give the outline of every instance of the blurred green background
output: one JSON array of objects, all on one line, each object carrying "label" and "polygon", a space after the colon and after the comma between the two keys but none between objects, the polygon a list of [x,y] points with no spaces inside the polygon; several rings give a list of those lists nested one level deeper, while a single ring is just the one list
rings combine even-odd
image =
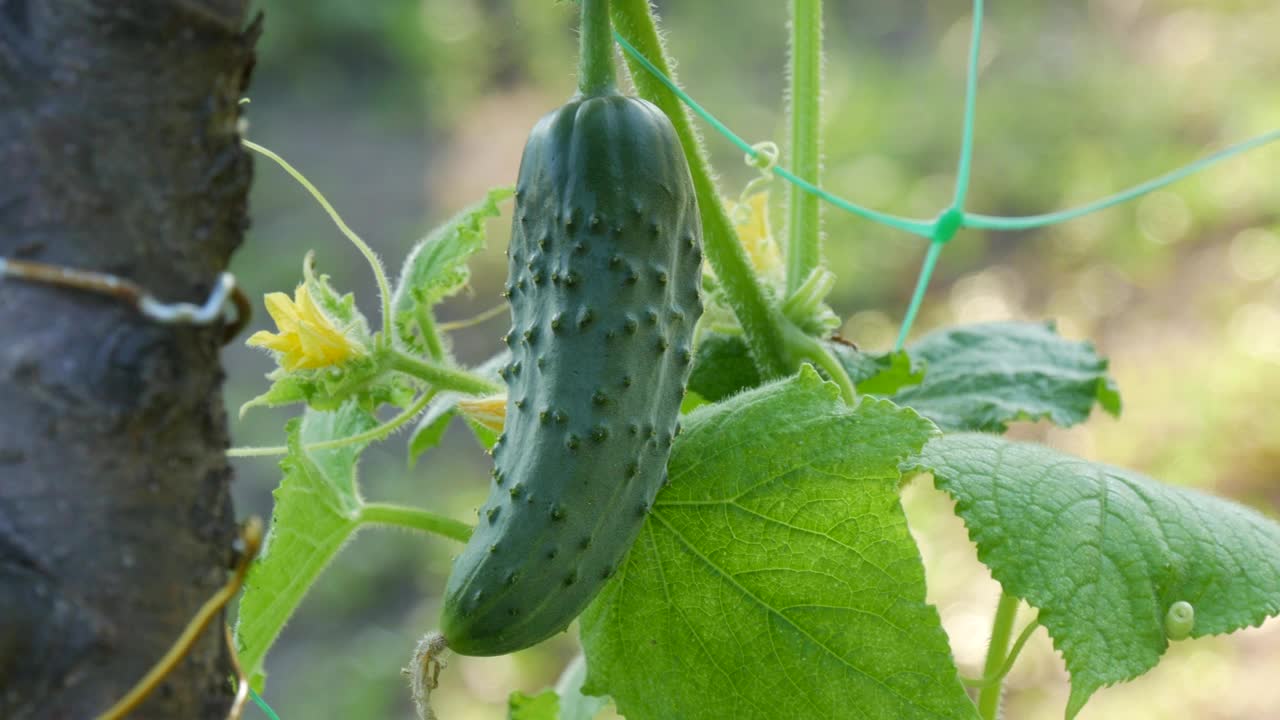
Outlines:
[{"label": "blurred green background", "polygon": [[[1024,424],[1014,432],[1089,458],[1132,467],[1171,483],[1206,488],[1277,515],[1280,505],[1280,148],[1266,148],[1129,205],[1044,231],[1000,234],[963,231],[944,254],[915,334],[945,323],[1054,317],[1067,337],[1090,338],[1110,357],[1127,406],[1121,420],[1100,417],[1069,431]],[[513,183],[525,135],[537,117],[563,102],[574,88],[574,6],[543,0],[261,0],[266,19],[248,110],[249,137],[282,153],[313,180],[393,268],[425,231],[495,185]],[[991,7],[982,64],[971,210],[992,214],[1031,214],[1086,201],[1165,172],[1234,141],[1280,126],[1280,4],[1272,0],[1024,0]],[[958,147],[969,3],[856,0],[827,3],[826,186],[838,194],[892,212],[930,218],[948,202]],[[284,718],[407,718],[413,715],[399,671],[420,634],[432,628],[452,552],[447,540],[379,530],[357,536],[314,588],[268,659],[267,697]],[[785,1],[658,2],[685,87],[750,141],[785,140]],[[1280,719],[1280,621],[1235,636],[1179,643],[1146,678],[1098,693],[1080,719]],[[252,296],[295,287],[305,251],[316,249],[319,266],[374,315],[376,298],[366,266],[302,189],[266,160],[258,159],[252,202],[253,226],[232,267]],[[872,350],[891,344],[924,249],[922,241],[826,209],[826,253],[841,280],[832,300],[850,337]],[[944,498],[921,482],[906,491],[906,506],[926,562],[930,586],[964,672],[977,676],[997,592]],[[470,520],[485,495],[489,460],[457,426],[444,445],[407,470],[403,435],[367,452],[361,468],[365,497],[416,504]],[[508,691],[544,688],[577,651],[572,634],[501,659],[454,658],[444,674],[436,711],[447,720],[503,718]],[[1009,680],[1007,718],[1060,718],[1068,687],[1061,661],[1040,629]],[[443,306],[443,320],[464,318],[498,303],[508,225],[492,222],[490,248],[477,260],[473,291]],[[278,472],[272,459],[237,460],[236,502],[239,513],[269,515]],[[229,412],[260,391],[272,363],[266,355],[235,345],[227,350]],[[232,425],[236,445],[279,445],[290,410],[257,410]],[[753,174],[729,144],[705,131],[727,197],[736,197]],[[491,355],[506,327],[505,316],[454,336],[457,356],[471,363]],[[253,330],[269,325],[259,311]]]}]

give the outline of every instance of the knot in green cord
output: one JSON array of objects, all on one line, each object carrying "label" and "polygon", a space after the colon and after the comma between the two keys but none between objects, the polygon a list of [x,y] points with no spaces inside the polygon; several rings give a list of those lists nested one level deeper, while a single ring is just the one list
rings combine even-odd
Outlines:
[{"label": "knot in green cord", "polygon": [[942,213],[934,220],[931,241],[938,244],[947,244],[964,225],[965,217],[964,211],[958,207],[953,206]]}]

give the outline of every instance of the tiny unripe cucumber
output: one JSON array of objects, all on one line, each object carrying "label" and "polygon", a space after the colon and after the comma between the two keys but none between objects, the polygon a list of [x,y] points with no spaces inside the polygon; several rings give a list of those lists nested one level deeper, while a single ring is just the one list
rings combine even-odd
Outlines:
[{"label": "tiny unripe cucumber", "polygon": [[442,616],[442,632],[453,651],[468,655],[496,655],[527,648],[563,630],[584,609],[622,562],[662,485],[692,358],[690,345],[694,324],[700,314],[701,231],[696,199],[685,155],[670,121],[657,107],[642,99],[609,94],[577,98],[541,119],[530,134],[519,171],[507,286],[514,325],[506,337],[513,359],[503,373],[508,386],[505,431],[494,448],[495,468],[491,494],[479,513],[478,526],[450,574]]}]

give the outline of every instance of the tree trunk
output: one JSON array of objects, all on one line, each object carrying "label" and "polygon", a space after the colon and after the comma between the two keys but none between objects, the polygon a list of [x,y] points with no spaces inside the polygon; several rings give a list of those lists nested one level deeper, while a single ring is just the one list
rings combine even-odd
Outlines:
[{"label": "tree trunk", "polygon": [[[12,280],[0,280],[0,718],[93,718],[126,693],[174,641],[200,605],[226,581],[234,531],[219,355],[222,328],[159,326],[116,299]],[[256,27],[244,30],[248,0],[0,0],[0,255],[118,274],[138,282],[160,299],[202,302],[244,234],[251,163],[238,144],[239,101],[252,65]],[[220,623],[213,623],[188,656],[135,714],[136,718],[222,718],[229,706],[231,669]]]}]

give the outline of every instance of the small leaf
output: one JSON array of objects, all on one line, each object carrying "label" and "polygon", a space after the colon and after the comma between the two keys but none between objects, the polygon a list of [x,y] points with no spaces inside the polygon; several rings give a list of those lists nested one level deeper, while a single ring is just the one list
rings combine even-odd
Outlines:
[{"label": "small leaf", "polygon": [[432,305],[464,288],[471,276],[466,262],[472,254],[485,246],[485,221],[500,214],[499,204],[514,194],[514,188],[504,187],[490,190],[484,199],[460,212],[417,243],[406,260],[392,298],[392,314],[401,339],[413,346],[416,340],[411,331],[415,320],[414,313],[423,305],[428,311]]},{"label": "small leaf", "polygon": [[245,403],[239,409],[239,416],[242,420],[248,411],[256,407],[275,407],[304,402],[307,396],[305,385],[302,379],[292,374],[281,374],[273,381],[268,390]]},{"label": "small leaf", "polygon": [[721,718],[782,720],[856,716],[867,720],[915,718],[975,718],[974,709],[961,686],[936,609],[926,603],[923,567],[898,500],[899,464],[937,432],[926,420],[887,401],[865,398],[853,409],[843,404],[836,388],[807,367],[796,376],[690,413],[669,462],[670,484],[659,496],[640,536],[621,568],[581,618],[582,639],[588,661],[587,693],[609,693],[628,720]]},{"label": "small leaf", "polygon": [[[409,466],[413,466],[422,454],[439,444],[442,439],[450,421],[457,415],[457,404],[465,395],[447,392],[439,395],[429,404],[423,416],[418,422],[411,434],[409,444]],[[502,382],[499,372],[503,366],[510,362],[510,352],[505,349],[475,368],[476,374],[498,382]],[[493,447],[499,434],[477,423],[467,422],[478,442],[487,450]]]},{"label": "small leaf", "polygon": [[315,270],[314,252],[308,252],[304,259],[304,282],[310,290],[311,297],[324,312],[343,326],[344,333],[350,333],[366,342],[371,340],[367,320],[355,305],[354,295],[350,293],[343,295],[338,293],[332,286],[327,275],[316,275]]},{"label": "small leaf", "polygon": [[510,694],[508,702],[508,720],[559,720],[560,714],[559,699],[555,690],[549,689],[533,696],[517,691]]},{"label": "small leaf", "polygon": [[585,658],[579,654],[564,670],[554,689],[547,689],[533,696],[518,691],[511,693],[508,702],[508,720],[592,720],[608,703],[608,698],[582,695],[581,689],[586,673]]},{"label": "small leaf", "polygon": [[555,690],[560,698],[560,713],[559,720],[592,720],[609,702],[609,698],[582,694],[582,689],[587,674],[586,657],[580,654],[573,659],[565,669],[557,682]]},{"label": "small leaf", "polygon": [[312,409],[324,412],[336,410],[352,400],[371,413],[385,403],[405,408],[413,401],[415,394],[414,382],[403,374],[387,372],[375,357],[360,357],[352,360],[340,367],[289,371],[279,368],[266,376],[273,382],[267,392],[252,399],[240,408],[241,417],[251,408],[263,406],[272,407],[304,402]]},{"label": "small leaf", "polygon": [[420,456],[441,442],[450,422],[457,413],[457,403],[461,396],[455,393],[442,393],[432,400],[410,435],[408,446],[408,463],[410,468],[414,467]]},{"label": "small leaf", "polygon": [[976,430],[1003,433],[1011,421],[1047,419],[1065,428],[1087,419],[1095,403],[1111,414],[1118,415],[1122,406],[1115,384],[1107,372],[1108,361],[1098,356],[1090,343],[1069,341],[1056,334],[1052,324],[1007,322],[971,325],[944,329],[928,335],[908,349],[912,357],[927,364],[927,373],[922,384],[899,391],[892,399],[919,411],[946,431]]},{"label": "small leaf", "polygon": [[[356,462],[368,443],[358,443],[327,450],[306,450],[306,446],[359,434],[373,428],[378,423],[373,416],[351,403],[334,413],[307,411],[301,419],[291,420],[287,426],[289,454],[280,462],[285,477],[273,494],[275,501],[271,524],[262,552],[251,568],[240,604],[235,634],[238,656],[251,680],[261,675],[265,654],[311,585],[357,526],[361,504],[356,478]],[[260,677],[253,686],[260,688]]]},{"label": "small leaf", "polygon": [[1168,646],[1166,617],[1181,601],[1193,606],[1174,613],[1171,632],[1197,638],[1257,625],[1280,611],[1280,525],[1245,507],[1194,491],[1167,486],[1134,472],[1070,457],[1045,447],[979,434],[960,434],[934,439],[905,469],[933,472],[936,486],[952,496],[983,561],[1006,591],[1040,609],[1039,617],[1063,655],[1073,683],[1067,715],[1071,719],[1097,689],[1141,675],[1154,667]]}]

